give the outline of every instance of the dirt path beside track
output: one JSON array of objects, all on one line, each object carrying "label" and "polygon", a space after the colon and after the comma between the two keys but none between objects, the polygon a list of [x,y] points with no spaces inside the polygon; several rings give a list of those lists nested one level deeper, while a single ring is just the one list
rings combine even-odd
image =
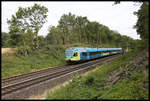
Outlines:
[{"label": "dirt path beside track", "polygon": [[1,50],[2,54],[8,53],[11,53],[16,52],[17,48],[1,48],[2,52]]}]

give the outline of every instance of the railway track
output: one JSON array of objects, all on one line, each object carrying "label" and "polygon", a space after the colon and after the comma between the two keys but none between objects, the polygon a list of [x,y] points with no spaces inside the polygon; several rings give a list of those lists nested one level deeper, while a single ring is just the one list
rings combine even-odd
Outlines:
[{"label": "railway track", "polygon": [[60,77],[60,76],[67,75],[65,74],[76,72],[84,69],[91,68],[90,66],[96,65],[100,65],[103,64],[108,61],[112,60],[114,58],[119,56],[121,54],[116,54],[118,55],[114,55],[112,56],[106,57],[91,61],[86,62],[81,64],[65,66],[61,66],[53,68],[50,68],[39,71],[26,74],[16,76],[8,78],[2,80],[2,96],[9,94],[12,94],[10,93],[15,92],[22,89],[27,87],[32,86],[45,81],[48,80]]},{"label": "railway track", "polygon": [[70,66],[64,66],[66,65],[62,66],[58,66],[51,68],[44,69],[42,70],[29,73],[19,75],[7,78],[3,79],[2,80],[2,86],[7,86],[5,85],[12,84],[18,82],[22,81],[20,80],[25,80],[36,77],[41,76],[39,75],[44,75],[46,73],[54,72],[62,68],[66,68]]}]

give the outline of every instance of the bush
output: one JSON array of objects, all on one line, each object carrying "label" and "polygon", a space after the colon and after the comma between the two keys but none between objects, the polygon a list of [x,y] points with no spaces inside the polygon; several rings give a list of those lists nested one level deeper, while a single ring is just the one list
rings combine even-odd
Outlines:
[{"label": "bush", "polygon": [[87,76],[87,77],[85,81],[85,85],[91,85],[94,81],[94,77],[90,76]]},{"label": "bush", "polygon": [[19,47],[17,51],[17,55],[25,55],[23,56],[28,55],[31,53],[32,53],[32,49],[28,46],[24,47],[22,46],[20,47]]}]

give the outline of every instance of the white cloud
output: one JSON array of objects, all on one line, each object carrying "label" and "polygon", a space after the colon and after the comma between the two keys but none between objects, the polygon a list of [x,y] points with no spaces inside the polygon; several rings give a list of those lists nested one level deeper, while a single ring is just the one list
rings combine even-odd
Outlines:
[{"label": "white cloud", "polygon": [[102,24],[107,26],[111,29],[113,30],[117,30],[120,34],[127,35],[135,39],[139,39],[139,37],[137,34],[135,29],[133,29],[133,27],[137,20],[137,18],[134,14],[133,16],[133,12],[138,10],[140,6],[141,5],[137,5],[135,6],[133,2],[121,2],[120,4],[113,6],[112,6],[114,2],[45,2],[40,1],[40,2],[2,2],[2,31],[7,32],[8,32],[8,26],[6,18],[11,19],[12,14],[15,14],[16,10],[17,11],[19,6],[24,7],[32,6],[35,4],[33,3],[37,3],[44,6],[48,8],[49,12],[48,11],[48,16],[47,21],[43,26],[39,32],[39,35],[43,35],[45,36],[47,35],[49,26],[52,25],[56,26],[58,23],[58,21],[63,14],[71,12],[71,13],[76,15],[77,16],[87,16],[87,18],[91,21],[96,21]]}]

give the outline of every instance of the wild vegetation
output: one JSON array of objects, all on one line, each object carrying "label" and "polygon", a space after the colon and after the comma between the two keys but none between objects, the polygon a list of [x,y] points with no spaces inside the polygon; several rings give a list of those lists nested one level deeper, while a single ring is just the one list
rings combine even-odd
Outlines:
[{"label": "wild vegetation", "polygon": [[[2,47],[14,48],[18,48],[17,53],[10,53],[2,55],[2,78],[8,77],[14,75],[35,71],[39,69],[46,68],[59,65],[64,65],[65,63],[64,59],[65,55],[64,52],[66,48],[74,46],[89,47],[121,47],[124,51],[128,46],[129,50],[129,53],[122,56],[116,60],[101,67],[98,71],[91,73],[87,76],[75,76],[72,81],[66,87],[62,87],[61,89],[54,92],[49,92],[46,99],[148,99],[148,87],[149,83],[148,76],[148,68],[149,34],[149,2],[139,2],[142,4],[139,10],[133,13],[138,17],[137,24],[133,27],[137,30],[137,32],[140,36],[141,40],[134,40],[128,36],[122,35],[118,32],[110,29],[106,26],[99,23],[95,21],[89,21],[87,17],[79,16],[75,15],[71,13],[63,14],[60,19],[57,26],[50,26],[48,33],[46,37],[40,36],[37,34],[43,25],[46,21],[48,9],[46,7],[36,4],[34,6],[25,8],[19,7],[18,11],[12,17],[8,22],[10,33],[2,32]],[[113,72],[117,75],[112,76]]]},{"label": "wild vegetation", "polygon": [[90,73],[86,76],[82,76],[78,75],[73,77],[72,81],[67,85],[63,86],[59,89],[53,92],[49,91],[46,97],[48,99],[93,99],[101,100],[106,99],[104,100],[115,99],[120,100],[125,99],[130,100],[137,99],[135,100],[144,99],[149,99],[149,79],[148,75],[149,67],[149,51],[148,53],[149,47],[149,37],[148,39],[149,33],[149,14],[148,10],[149,4],[148,2],[143,2],[140,8],[137,12],[133,13],[136,14],[138,18],[138,20],[134,28],[136,28],[137,32],[140,36],[142,40],[137,40],[133,50],[117,59],[116,60],[105,65],[100,68],[95,72]]},{"label": "wild vegetation", "polygon": [[104,65],[94,72],[89,73],[87,76],[75,75],[70,83],[65,86],[61,86],[61,88],[54,91],[53,92],[49,91],[46,97],[48,99],[90,99],[96,100],[117,99],[126,99],[130,100],[137,99],[148,99],[148,61],[148,57],[145,53],[145,52],[146,51],[142,52],[137,56],[137,54],[132,52],[122,56],[115,60],[109,63]]},{"label": "wild vegetation", "polygon": [[[64,50],[68,47],[78,46],[83,47],[122,47],[124,50],[127,46],[130,49],[135,46],[135,44],[136,40],[134,40],[128,36],[122,35],[116,31],[111,30],[106,26],[99,23],[95,21],[89,21],[87,17],[77,16],[71,13],[62,15],[57,26],[51,26],[46,37],[40,36],[38,34],[39,30],[41,29],[43,25],[46,21],[48,9],[46,7],[36,4],[32,5],[34,6],[24,8],[20,7],[19,7],[17,13],[13,14],[11,19],[8,19],[9,29],[9,33],[3,32],[2,33],[2,47],[5,48],[17,48],[17,49],[16,53],[10,54],[2,55],[2,77],[6,77],[18,74],[23,73],[31,72],[33,70],[28,68],[32,67],[37,69],[36,70],[40,68],[45,68],[51,66],[55,65],[64,64],[63,60],[65,55]],[[56,49],[59,47],[60,51]],[[59,54],[63,54],[60,57]],[[40,58],[42,54],[43,58]],[[35,61],[34,63],[31,61]],[[46,58],[47,55],[47,60]]]},{"label": "wild vegetation", "polygon": [[1,71],[2,75],[2,78],[10,77],[11,76],[20,74],[27,73],[39,70],[40,69],[48,68],[57,66],[61,65],[65,65],[65,59],[64,61],[65,55],[66,54],[63,54],[65,50],[66,49],[62,46],[56,46],[54,47],[50,47],[47,49],[43,49],[35,51],[32,53],[25,57],[25,56],[18,55],[17,53],[11,53],[3,54],[2,57],[2,69],[1,67],[2,73]]},{"label": "wild vegetation", "polygon": [[49,30],[47,35],[46,37],[40,36],[38,36],[38,32],[45,22],[46,21],[48,9],[46,7],[36,4],[34,6],[25,8],[19,7],[18,11],[14,14],[10,20],[8,20],[9,28],[10,32],[8,33],[3,32],[2,35],[2,47],[18,47],[20,52],[18,52],[22,55],[26,56],[30,54],[30,52],[39,49],[43,47],[47,47],[49,45],[59,45],[57,44],[63,45],[67,45],[77,43],[87,44],[91,44],[94,47],[121,47],[124,49],[128,47],[130,48],[135,46],[135,42],[137,41],[125,35],[122,35],[118,32],[110,29],[106,26],[95,21],[89,21],[87,17],[83,16],[79,16],[75,15],[70,12],[67,14],[63,14],[58,22],[58,26],[50,26],[48,30]]},{"label": "wild vegetation", "polygon": [[145,53],[145,52],[146,51],[142,52],[137,56],[137,54],[132,52],[120,57],[114,61],[104,65],[94,72],[89,73],[87,76],[79,76],[81,75],[74,76],[71,82],[65,86],[63,86],[59,89],[54,91],[55,92],[48,92],[47,96],[45,97],[48,99],[100,99],[98,100],[107,99],[131,99],[129,100],[138,99],[148,99],[148,61],[148,57]]},{"label": "wild vegetation", "polygon": [[135,16],[136,14],[138,18],[136,25],[134,27],[136,30],[138,35],[139,33],[141,40],[140,41],[140,45],[141,43],[140,47],[145,49],[145,47],[148,51],[149,47],[149,2],[143,2],[140,8],[137,12],[134,12]]}]

